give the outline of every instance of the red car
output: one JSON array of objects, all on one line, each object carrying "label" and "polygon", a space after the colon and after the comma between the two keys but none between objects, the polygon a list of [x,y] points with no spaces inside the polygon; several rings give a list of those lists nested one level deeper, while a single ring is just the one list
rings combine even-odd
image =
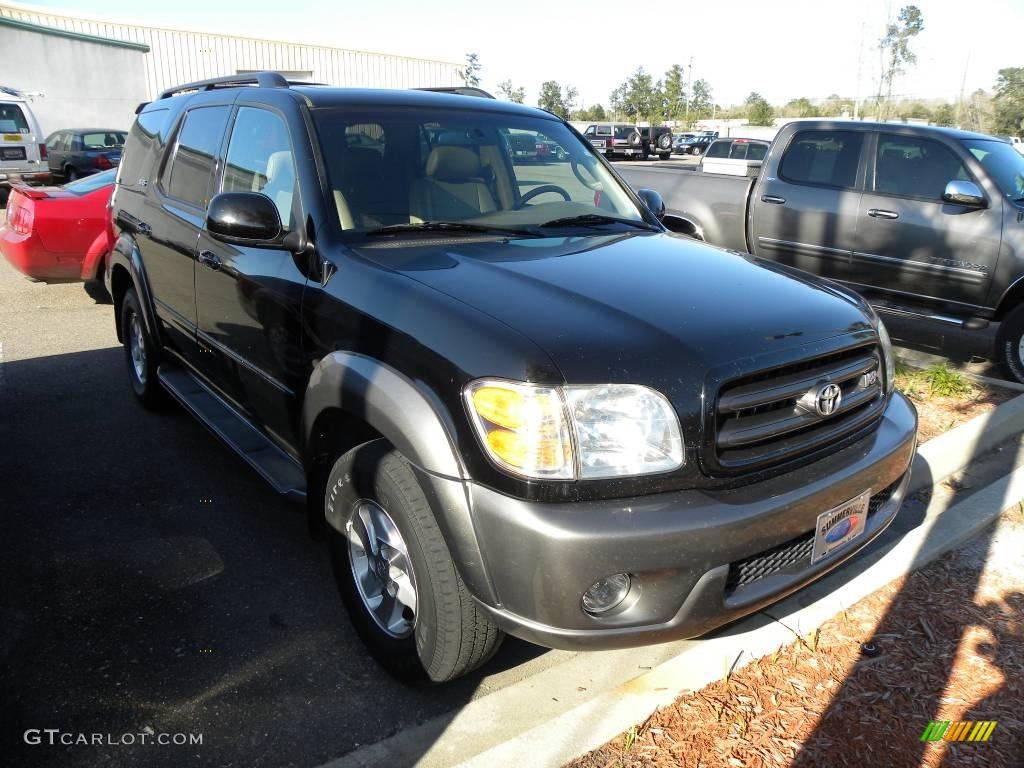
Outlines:
[{"label": "red car", "polygon": [[114,185],[116,171],[110,170],[58,187],[32,187],[22,184],[13,184],[7,204],[5,223],[0,228],[0,251],[15,268],[31,278],[52,282],[75,280],[102,280],[104,260],[115,242],[108,204]]}]

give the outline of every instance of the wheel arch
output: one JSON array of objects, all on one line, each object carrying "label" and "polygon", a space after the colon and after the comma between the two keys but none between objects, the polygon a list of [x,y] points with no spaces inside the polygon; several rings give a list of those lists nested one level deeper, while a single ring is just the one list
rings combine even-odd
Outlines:
[{"label": "wheel arch", "polygon": [[994,317],[998,321],[1002,321],[1006,315],[1018,306],[1024,304],[1024,275],[1010,285],[1003,294],[998,303]]},{"label": "wheel arch", "polygon": [[155,319],[155,313],[148,283],[138,247],[132,238],[122,234],[115,243],[110,255],[111,284],[109,288],[114,307],[115,328],[118,341],[123,341],[123,330],[121,326],[121,311],[124,297],[129,288],[134,288],[139,296],[143,309],[143,318],[148,332],[155,343],[159,344],[160,337]]}]

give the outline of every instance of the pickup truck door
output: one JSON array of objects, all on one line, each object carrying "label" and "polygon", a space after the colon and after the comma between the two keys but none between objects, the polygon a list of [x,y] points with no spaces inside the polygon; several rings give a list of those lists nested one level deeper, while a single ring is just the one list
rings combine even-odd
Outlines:
[{"label": "pickup truck door", "polygon": [[841,280],[848,280],[861,199],[862,151],[866,135],[864,131],[841,130],[806,130],[795,133],[777,164],[771,156],[762,173],[763,177],[755,187],[750,203],[750,240],[753,253],[825,277]]},{"label": "pickup truck door", "polygon": [[884,291],[980,306],[984,305],[1000,248],[1002,217],[1000,201],[983,209],[944,201],[942,197],[947,183],[955,179],[977,181],[958,152],[939,140],[910,135],[880,133],[873,136],[867,186],[861,202],[853,261],[852,282]]}]

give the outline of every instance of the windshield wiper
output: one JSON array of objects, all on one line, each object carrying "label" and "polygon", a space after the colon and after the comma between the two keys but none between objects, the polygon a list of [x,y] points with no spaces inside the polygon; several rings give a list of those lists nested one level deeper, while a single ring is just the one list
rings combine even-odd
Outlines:
[{"label": "windshield wiper", "polygon": [[580,226],[587,227],[602,226],[612,224],[621,224],[651,231],[660,231],[646,222],[620,218],[599,214],[583,214],[581,215],[554,219],[540,224],[540,227],[550,228]]},{"label": "windshield wiper", "polygon": [[381,235],[425,232],[482,233],[517,236],[537,237],[537,235],[527,230],[461,222],[439,221],[426,221],[428,222],[405,223],[390,225],[367,231],[366,235]]}]

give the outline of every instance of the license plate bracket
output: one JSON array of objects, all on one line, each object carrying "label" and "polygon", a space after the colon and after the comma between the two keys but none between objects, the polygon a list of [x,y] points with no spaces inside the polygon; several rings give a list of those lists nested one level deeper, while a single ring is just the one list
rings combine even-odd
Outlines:
[{"label": "license plate bracket", "polygon": [[860,537],[864,533],[871,492],[868,490],[851,500],[818,515],[816,524],[811,563],[814,564]]}]

